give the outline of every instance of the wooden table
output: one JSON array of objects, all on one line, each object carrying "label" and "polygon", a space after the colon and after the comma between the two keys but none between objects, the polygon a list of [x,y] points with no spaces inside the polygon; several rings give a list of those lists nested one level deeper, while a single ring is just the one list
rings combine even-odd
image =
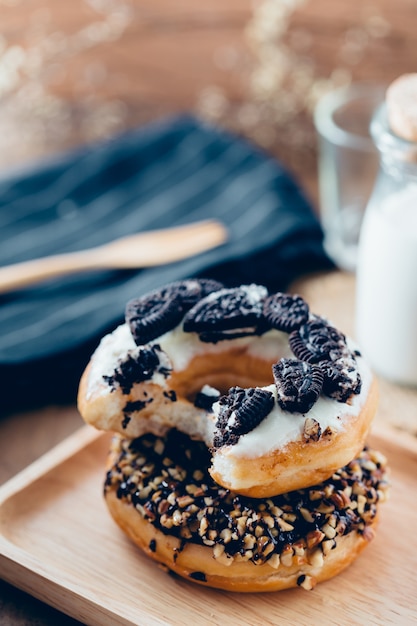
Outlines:
[{"label": "wooden table", "polygon": [[[205,5],[186,0],[173,4],[164,0],[117,0],[113,2],[76,0],[70,3],[48,0],[18,0],[0,3],[0,132],[2,137],[1,168],[8,167],[85,142],[103,138],[164,114],[189,110],[245,134],[280,157],[285,164],[293,169],[313,198],[317,199],[311,107],[312,97],[329,77],[334,83],[350,80],[389,81],[401,73],[414,70],[416,3],[412,0],[376,0],[368,7],[358,1],[342,5],[331,0],[306,1],[279,17],[272,11],[268,17],[260,10],[253,15],[251,0],[214,1]],[[82,425],[75,406],[12,415],[0,421],[0,484],[5,481]],[[344,331],[353,332],[354,277],[337,273],[300,282],[295,288],[307,297],[314,311],[329,315]],[[2,626],[71,624],[75,622],[0,581],[0,619]],[[417,393],[381,381],[381,403],[375,424],[387,422],[407,432],[417,434]],[[286,83],[271,85],[275,70],[263,73],[272,54],[278,59],[286,52],[290,70]],[[293,97],[293,108],[289,107],[288,93]],[[287,27],[279,31],[283,19]]]}]

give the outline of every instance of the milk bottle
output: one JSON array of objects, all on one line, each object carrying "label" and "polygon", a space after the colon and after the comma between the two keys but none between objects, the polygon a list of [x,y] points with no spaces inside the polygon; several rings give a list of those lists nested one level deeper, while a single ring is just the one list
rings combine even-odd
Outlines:
[{"label": "milk bottle", "polygon": [[371,133],[380,152],[380,171],[364,217],[359,244],[357,279],[356,327],[359,345],[376,372],[392,381],[409,385],[417,385],[417,74],[403,76],[388,89],[386,102],[377,112],[371,124]]}]

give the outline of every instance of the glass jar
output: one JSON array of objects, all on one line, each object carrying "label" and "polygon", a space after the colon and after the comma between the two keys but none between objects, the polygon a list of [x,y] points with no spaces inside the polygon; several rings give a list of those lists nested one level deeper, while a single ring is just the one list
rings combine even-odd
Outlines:
[{"label": "glass jar", "polygon": [[384,99],[384,89],[377,85],[358,83],[328,92],[319,100],[314,113],[314,120],[318,138],[318,163],[320,207],[320,216],[324,234],[324,247],[337,266],[348,271],[355,271],[357,262],[358,241],[361,224],[366,206],[371,193],[378,168],[378,154],[369,132],[370,123],[374,112]]},{"label": "glass jar", "polygon": [[399,138],[389,128],[385,103],[377,111],[371,124],[371,134],[380,154],[380,166],[374,189],[367,206],[360,234],[357,273],[356,332],[359,345],[376,373],[395,382],[417,386],[417,143]]}]

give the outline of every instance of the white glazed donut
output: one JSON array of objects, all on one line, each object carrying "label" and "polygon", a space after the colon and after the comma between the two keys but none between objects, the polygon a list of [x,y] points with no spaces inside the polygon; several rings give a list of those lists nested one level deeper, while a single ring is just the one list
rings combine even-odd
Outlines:
[{"label": "white glazed donut", "polygon": [[306,304],[300,297],[281,294],[268,295],[265,288],[255,285],[226,289],[211,281],[190,280],[166,286],[128,304],[126,323],[104,338],[95,352],[81,379],[78,399],[80,411],[86,422],[100,429],[117,432],[129,439],[149,433],[162,437],[173,427],[196,439],[203,440],[212,453],[210,472],[218,484],[241,494],[262,498],[313,485],[331,476],[334,471],[350,462],[362,448],[377,405],[376,383],[366,363],[343,335],[324,320],[310,313]]}]

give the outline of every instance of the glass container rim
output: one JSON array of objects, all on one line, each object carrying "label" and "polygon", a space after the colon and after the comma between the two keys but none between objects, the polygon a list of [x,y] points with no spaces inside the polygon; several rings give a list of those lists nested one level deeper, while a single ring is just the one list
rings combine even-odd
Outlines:
[{"label": "glass container rim", "polygon": [[368,83],[357,83],[344,86],[328,92],[319,99],[314,111],[314,121],[316,129],[320,135],[332,143],[339,146],[373,152],[375,148],[371,137],[365,137],[342,128],[335,122],[334,115],[339,108],[348,102],[370,97],[374,104],[374,111],[383,101],[386,88],[380,84]]}]

